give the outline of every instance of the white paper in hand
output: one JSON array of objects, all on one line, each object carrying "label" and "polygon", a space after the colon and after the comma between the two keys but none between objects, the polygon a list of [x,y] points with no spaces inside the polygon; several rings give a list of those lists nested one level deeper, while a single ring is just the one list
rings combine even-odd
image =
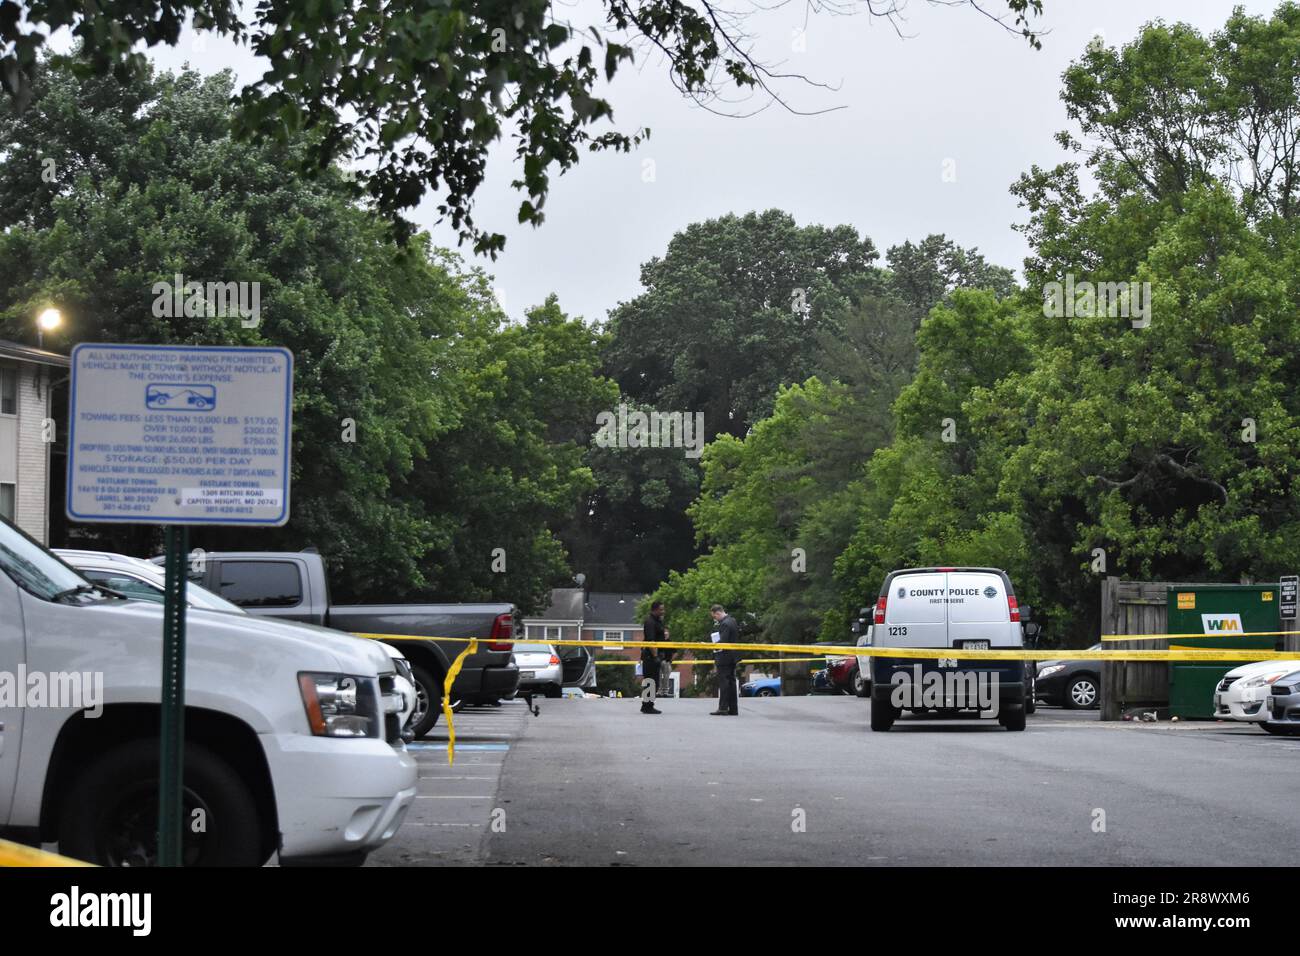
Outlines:
[{"label": "white paper in hand", "polygon": [[714,644],[720,642],[721,638],[719,631],[715,631],[711,633],[711,640]]}]

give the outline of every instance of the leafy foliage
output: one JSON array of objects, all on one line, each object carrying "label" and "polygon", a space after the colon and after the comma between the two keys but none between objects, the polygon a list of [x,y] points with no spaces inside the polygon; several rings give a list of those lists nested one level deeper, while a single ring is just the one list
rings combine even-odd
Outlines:
[{"label": "leafy foliage", "polygon": [[[55,59],[36,77],[29,109],[0,111],[0,139],[9,144],[0,166],[0,325],[13,338],[29,336],[32,315],[54,300],[69,318],[64,335],[72,341],[285,345],[295,353],[292,517],[284,529],[196,529],[192,543],[209,549],[318,547],[330,562],[336,598],[393,598],[406,594],[454,598],[507,598],[532,607],[567,571],[563,546],[548,529],[590,488],[591,476],[580,460],[589,422],[616,390],[598,375],[600,337],[584,324],[567,319],[553,300],[532,312],[525,325],[504,327],[484,277],[417,236],[405,249],[394,244],[383,219],[357,205],[335,170],[309,181],[295,174],[294,155],[305,149],[302,137],[282,148],[241,144],[229,134],[231,77],[142,73],[129,83],[77,76],[69,59]],[[245,329],[238,316],[157,315],[154,283],[172,283],[179,272],[186,280],[259,282],[261,323]],[[103,530],[99,543],[133,553],[149,553],[156,545],[150,529]],[[506,572],[492,571],[494,548],[505,548]]]},{"label": "leafy foliage", "polygon": [[[21,108],[31,99],[46,38],[64,28],[80,41],[79,71],[84,77],[111,74],[124,81],[148,70],[143,47],[176,44],[188,17],[194,28],[243,41],[270,65],[262,78],[237,92],[236,128],[242,137],[283,147],[297,142],[301,170],[326,170],[338,159],[358,160],[358,182],[407,239],[413,229],[400,215],[432,191],[439,196],[438,210],[478,252],[496,254],[505,238],[475,225],[472,199],[483,181],[489,147],[509,131],[519,171],[512,186],[522,192],[518,221],[541,224],[551,175],[576,165],[583,150],[630,150],[650,132],[597,128],[612,119],[612,107],[599,91],[640,49],[666,59],[670,80],[683,94],[709,105],[728,88],[762,89],[779,102],[776,86],[791,79],[751,57],[745,24],[751,9],[686,4],[680,0],[604,0],[598,21],[582,25],[556,19],[554,6],[543,0],[446,0],[435,3],[384,3],[379,0],[261,0],[246,23],[231,0],[104,0],[88,4],[59,0],[0,0],[0,85]],[[1042,12],[1041,0],[1006,0],[1012,30],[1038,45],[1029,21]],[[896,21],[896,3],[863,0],[837,13],[860,11]]]}]

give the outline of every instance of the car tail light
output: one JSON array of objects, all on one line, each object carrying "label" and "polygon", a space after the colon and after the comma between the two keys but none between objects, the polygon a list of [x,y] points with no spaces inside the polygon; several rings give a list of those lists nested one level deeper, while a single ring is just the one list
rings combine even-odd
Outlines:
[{"label": "car tail light", "polygon": [[497,616],[493,625],[487,646],[490,651],[509,651],[513,649],[513,621],[511,613],[505,613]]},{"label": "car tail light", "polygon": [[876,625],[883,624],[885,620],[886,602],[887,600],[885,596],[880,596],[874,610],[873,621]]},{"label": "car tail light", "polygon": [[1014,595],[1008,595],[1007,599],[1010,617],[1010,621],[1014,623],[1020,621],[1020,612],[1017,600]]},{"label": "car tail light", "polygon": [[550,655],[549,663],[552,665],[558,665],[560,662],[560,658],[555,654]]}]

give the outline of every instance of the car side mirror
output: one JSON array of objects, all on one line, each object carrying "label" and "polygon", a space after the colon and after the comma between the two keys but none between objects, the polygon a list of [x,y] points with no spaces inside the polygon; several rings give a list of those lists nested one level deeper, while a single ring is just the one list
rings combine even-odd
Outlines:
[{"label": "car side mirror", "polygon": [[1022,622],[1026,622],[1032,620],[1033,616],[1033,607],[1025,605],[1019,608],[1020,612],[1020,618]]},{"label": "car side mirror", "polygon": [[860,634],[861,630],[861,622],[856,620],[851,623],[851,628],[850,626],[851,633],[855,635]]}]

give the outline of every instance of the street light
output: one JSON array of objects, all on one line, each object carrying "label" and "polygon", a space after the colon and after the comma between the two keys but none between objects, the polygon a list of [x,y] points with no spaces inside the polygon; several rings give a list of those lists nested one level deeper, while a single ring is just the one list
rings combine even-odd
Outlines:
[{"label": "street light", "polygon": [[61,312],[56,308],[51,307],[44,310],[37,318],[38,336],[38,347],[43,348],[43,338],[46,331],[53,331],[61,326],[63,319]]}]

